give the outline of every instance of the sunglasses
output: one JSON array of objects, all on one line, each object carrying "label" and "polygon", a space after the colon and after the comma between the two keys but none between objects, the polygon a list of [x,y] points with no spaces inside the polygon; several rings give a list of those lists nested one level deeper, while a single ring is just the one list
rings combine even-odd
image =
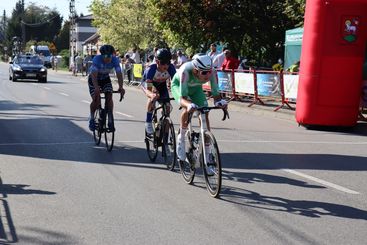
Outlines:
[{"label": "sunglasses", "polygon": [[202,75],[206,75],[211,73],[213,71],[210,70],[208,71],[200,71],[198,72]]},{"label": "sunglasses", "polygon": [[105,58],[111,58],[113,56],[111,55],[105,54],[107,55],[103,55],[103,58],[107,59]]}]

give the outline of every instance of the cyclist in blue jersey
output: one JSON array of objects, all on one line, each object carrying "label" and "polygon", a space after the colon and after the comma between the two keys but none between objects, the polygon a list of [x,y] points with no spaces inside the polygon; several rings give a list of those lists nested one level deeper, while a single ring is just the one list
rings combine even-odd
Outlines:
[{"label": "cyclist in blue jersey", "polygon": [[[113,118],[113,104],[112,95],[113,89],[109,73],[114,67],[118,81],[119,87],[118,91],[123,95],[126,93],[123,87],[123,76],[121,68],[119,63],[119,59],[115,55],[115,48],[111,45],[103,45],[100,49],[100,55],[98,55],[93,58],[93,62],[89,70],[89,74],[88,79],[89,90],[92,100],[90,107],[89,129],[94,132],[95,128],[95,124],[94,115],[96,110],[101,102],[100,98],[100,94],[102,91],[105,95],[109,116],[108,118]],[[108,126],[110,130],[115,130],[113,122],[108,122]]]},{"label": "cyclist in blue jersey", "polygon": [[[146,133],[149,135],[153,134],[152,118],[152,114],[154,109],[154,103],[158,98],[163,99],[169,99],[169,94],[167,84],[169,87],[169,82],[167,82],[168,79],[172,79],[176,71],[176,70],[173,64],[171,64],[171,60],[172,56],[170,51],[167,49],[159,49],[156,54],[155,59],[155,63],[152,63],[145,71],[143,77],[143,84],[142,88],[144,92],[148,97],[147,106],[147,110],[146,121],[145,125]],[[170,103],[168,101],[164,103]],[[170,109],[170,106],[166,107]],[[170,113],[170,111],[167,112]]]}]

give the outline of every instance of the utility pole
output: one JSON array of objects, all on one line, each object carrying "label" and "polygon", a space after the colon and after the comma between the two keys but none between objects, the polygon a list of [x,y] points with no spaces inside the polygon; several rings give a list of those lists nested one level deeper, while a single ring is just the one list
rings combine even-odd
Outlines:
[{"label": "utility pole", "polygon": [[75,23],[76,15],[75,4],[75,0],[70,0],[69,6],[69,10],[70,28],[70,42],[69,47],[70,53],[70,64],[74,62],[73,58],[74,58],[76,50],[76,28]]}]

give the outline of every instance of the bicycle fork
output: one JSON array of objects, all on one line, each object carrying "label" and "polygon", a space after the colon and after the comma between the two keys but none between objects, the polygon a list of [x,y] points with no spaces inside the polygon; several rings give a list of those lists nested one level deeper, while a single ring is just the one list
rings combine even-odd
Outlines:
[{"label": "bicycle fork", "polygon": [[205,152],[208,150],[205,144],[205,132],[208,130],[207,127],[206,115],[203,113],[201,113],[200,116],[200,124],[201,122],[200,133],[201,143],[202,151],[204,162],[204,167],[207,167],[207,162],[208,164],[209,159],[207,159],[209,155],[209,152]]}]

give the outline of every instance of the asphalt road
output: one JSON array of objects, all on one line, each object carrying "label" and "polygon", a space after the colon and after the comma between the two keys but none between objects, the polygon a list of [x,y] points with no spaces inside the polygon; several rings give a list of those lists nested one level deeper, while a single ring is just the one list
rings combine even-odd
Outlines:
[{"label": "asphalt road", "polygon": [[[267,112],[259,106],[249,108],[233,103],[230,108],[230,120],[222,122],[220,112],[211,113],[211,124],[220,148],[224,174],[222,193],[219,199],[211,198],[206,191],[202,176],[198,174],[193,185],[186,185],[177,169],[173,172],[167,171],[159,158],[156,163],[150,163],[146,154],[144,141],[145,97],[137,88],[128,88],[123,102],[119,103],[115,96],[116,146],[110,154],[103,146],[95,147],[87,122],[90,99],[85,78],[71,76],[65,73],[49,71],[49,82],[45,84],[28,81],[13,82],[8,80],[8,64],[0,63],[0,175],[2,182],[0,186],[0,244],[16,243],[22,244],[292,244],[364,244],[367,239],[367,133],[366,124],[360,124],[349,131],[311,131],[298,126],[291,116],[278,117],[279,113]],[[179,113],[175,104],[172,115],[177,130]]]}]

